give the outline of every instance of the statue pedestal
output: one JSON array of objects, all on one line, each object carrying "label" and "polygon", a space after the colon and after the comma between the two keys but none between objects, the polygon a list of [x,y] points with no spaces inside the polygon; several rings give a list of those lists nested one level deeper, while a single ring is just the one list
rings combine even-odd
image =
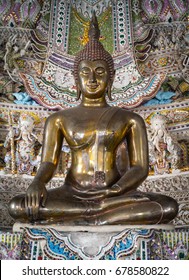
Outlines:
[{"label": "statue pedestal", "polygon": [[176,228],[172,225],[130,226],[66,226],[33,224],[16,223],[13,228],[13,232],[0,232],[0,259],[12,259],[35,260],[120,260],[156,260],[189,259],[189,227]]},{"label": "statue pedestal", "polygon": [[[174,247],[176,245],[170,243],[171,240],[175,240],[173,237],[175,230],[174,225],[128,226],[70,226],[44,225],[38,224],[32,225],[30,224],[16,223],[13,228],[14,232],[20,232],[23,234],[21,259],[46,259],[69,260],[112,260],[135,259],[140,259],[144,260],[153,259],[175,259],[175,257],[170,246]],[[168,243],[166,244],[168,251],[164,252],[166,238]],[[179,236],[183,237],[183,233]]]}]

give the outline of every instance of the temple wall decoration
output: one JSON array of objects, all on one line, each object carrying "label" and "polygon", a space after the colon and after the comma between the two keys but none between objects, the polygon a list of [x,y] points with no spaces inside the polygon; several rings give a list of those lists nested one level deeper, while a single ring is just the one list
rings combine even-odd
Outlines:
[{"label": "temple wall decoration", "polygon": [[74,106],[76,93],[74,81],[71,72],[73,65],[74,55],[88,42],[87,33],[91,9],[95,9],[102,30],[101,41],[107,50],[113,55],[116,71],[115,81],[113,87],[113,95],[114,99],[110,104],[128,108],[134,108],[144,103],[148,100],[159,104],[168,103],[180,98],[187,98],[188,84],[187,76],[188,22],[188,15],[187,4],[182,1],[157,1],[153,3],[146,1],[100,1],[92,3],[85,1],[74,1],[37,0],[28,5],[27,1],[13,5],[8,1],[2,5],[1,24],[0,28],[1,36],[0,53],[1,81],[1,101],[20,102],[32,102],[33,98],[37,103],[50,109],[56,109]]},{"label": "temple wall decoration", "polygon": [[[101,30],[100,41],[113,56],[116,72],[112,93],[113,101],[108,101],[111,106],[117,106],[134,111],[141,115],[145,121],[148,133],[149,149],[149,175],[146,181],[140,186],[140,190],[151,192],[164,193],[176,199],[179,204],[179,213],[173,224],[181,229],[188,228],[189,222],[189,46],[189,1],[176,0],[156,1],[137,0],[129,1],[120,0],[112,1],[108,0],[92,1],[32,0],[14,1],[1,1],[0,8],[0,182],[0,227],[8,229],[12,226],[14,222],[8,213],[7,206],[10,199],[17,194],[25,192],[36,172],[40,161],[43,129],[46,118],[55,111],[76,106],[76,88],[72,73],[73,67],[74,55],[86,45],[91,9],[95,9]],[[55,178],[49,183],[48,188],[54,188],[61,185],[69,167],[71,157],[69,147],[64,142],[61,158],[57,169]],[[42,232],[36,232],[36,236],[31,230],[27,229],[24,233],[15,237],[18,254],[22,253],[25,259],[22,244],[30,243],[38,253],[30,258],[42,258],[39,252],[43,242],[38,240],[36,245],[37,236]],[[164,257],[171,258],[171,251],[177,259],[179,250],[183,249],[182,253],[188,256],[186,245],[189,232],[185,229],[186,238],[164,249]],[[149,235],[142,240],[151,251],[151,258],[146,248],[144,259],[158,258],[153,248],[157,248],[157,234],[153,245],[149,234],[155,235],[155,231],[148,231]],[[0,243],[6,255],[13,253],[11,245],[2,239]],[[168,233],[158,232],[162,244],[177,233]],[[132,252],[134,258],[141,257],[143,244],[138,250]],[[107,252],[110,259],[115,250],[115,244]],[[51,249],[44,258],[53,258],[54,254]],[[73,255],[79,259],[83,257],[77,249]],[[42,240],[46,238],[49,232],[43,232]],[[125,247],[123,254],[127,251]],[[179,247],[185,244],[183,248]]]}]

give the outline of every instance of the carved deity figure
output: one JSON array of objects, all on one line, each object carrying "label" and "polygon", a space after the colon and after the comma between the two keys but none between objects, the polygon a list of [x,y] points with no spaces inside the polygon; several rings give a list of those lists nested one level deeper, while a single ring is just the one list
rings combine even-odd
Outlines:
[{"label": "carved deity figure", "polygon": [[155,114],[151,119],[151,123],[149,135],[149,151],[151,164],[154,165],[154,170],[155,174],[163,174],[170,173],[170,169],[173,172],[180,171],[178,170],[179,160],[179,149],[178,145],[170,134],[167,129],[167,124],[166,126],[167,121],[166,117],[160,114]]},{"label": "carved deity figure", "polygon": [[[81,52],[76,56],[74,66],[74,75],[77,88],[77,97],[81,99],[81,103],[76,107],[58,111],[48,118],[45,125],[41,166],[25,195],[16,196],[9,203],[9,214],[18,221],[35,221],[48,224],[57,223],[73,225],[151,224],[166,223],[174,219],[178,210],[177,202],[172,198],[159,194],[138,192],[137,188],[146,178],[148,174],[148,146],[145,123],[139,115],[118,107],[110,107],[106,100],[106,94],[111,100],[111,89],[114,78],[114,64],[111,55],[107,52],[99,41],[100,32],[95,14],[93,14],[89,32],[89,41]],[[71,166],[66,176],[64,184],[58,188],[47,190],[46,185],[53,176],[58,164],[64,138],[70,147],[71,153]],[[119,151],[119,157],[116,156]]]},{"label": "carved deity figure", "polygon": [[40,142],[40,140],[38,136],[33,132],[34,126],[34,119],[29,115],[25,114],[21,114],[19,120],[19,126],[17,130],[15,131],[10,130],[10,131],[7,135],[4,145],[8,150],[5,156],[5,161],[6,165],[5,170],[9,171],[11,169],[12,157],[11,148],[9,148],[11,140],[12,138],[15,144],[14,146],[15,148],[14,155],[15,153],[15,161],[16,169],[17,173],[22,174],[28,174],[28,175],[32,173],[35,167],[37,167],[40,161],[40,159],[38,155],[35,150],[36,142]]}]

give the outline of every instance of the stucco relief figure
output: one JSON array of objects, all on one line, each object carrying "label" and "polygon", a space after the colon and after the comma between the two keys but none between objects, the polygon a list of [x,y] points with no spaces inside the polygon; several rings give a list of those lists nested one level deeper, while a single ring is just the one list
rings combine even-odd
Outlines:
[{"label": "stucco relief figure", "polygon": [[40,143],[40,140],[38,136],[33,132],[34,126],[34,119],[30,116],[26,114],[21,114],[19,120],[19,125],[17,130],[10,130],[10,131],[7,135],[4,145],[7,149],[7,152],[4,159],[6,164],[5,171],[11,171],[12,155],[10,145],[11,139],[13,139],[14,143],[15,150],[14,152],[15,160],[16,172],[20,174],[31,174],[34,170],[39,164],[40,160],[39,156],[39,152],[37,153],[35,147],[36,149],[36,142]]},{"label": "stucco relief figure", "polygon": [[[149,224],[166,223],[174,219],[178,210],[177,202],[172,198],[162,195],[151,193],[144,193],[137,191],[137,187],[145,180],[148,174],[148,147],[145,124],[143,120],[139,115],[121,108],[109,106],[106,101],[106,94],[111,100],[111,89],[114,78],[114,66],[112,57],[103,47],[99,40],[100,32],[95,14],[93,14],[89,32],[89,40],[84,49],[75,57],[74,76],[77,88],[78,100],[81,96],[81,103],[76,107],[56,112],[48,118],[45,125],[41,165],[32,183],[29,187],[25,195],[21,195],[12,199],[9,206],[9,211],[12,217],[19,221],[36,221],[40,222],[88,225],[127,224]],[[70,148],[72,160],[70,168],[66,176],[64,185],[59,188],[47,190],[45,186],[52,178],[58,164],[64,137]],[[125,140],[128,145],[122,145]],[[119,150],[119,157],[116,156]]]},{"label": "stucco relief figure", "polygon": [[18,168],[18,173],[23,173],[30,174],[35,170],[33,169],[39,165],[40,159],[38,158],[35,150],[36,142],[38,142],[38,136],[33,132],[34,128],[34,119],[28,115],[24,114],[23,113],[20,117],[19,122],[19,133],[16,139],[17,143],[16,150],[16,160]]},{"label": "stucco relief figure", "polygon": [[149,147],[150,161],[153,166],[154,164],[154,170],[155,174],[164,174],[172,172],[179,172],[178,165],[179,167],[179,147],[178,145],[170,134],[167,129],[167,121],[166,117],[160,114],[155,114],[151,119],[151,124],[149,132]]},{"label": "stucco relief figure", "polygon": [[20,67],[18,61],[20,59],[27,54],[28,54],[28,51],[27,50],[30,45],[30,40],[28,40],[25,44],[25,41],[17,36],[18,35],[10,36],[6,44],[6,49],[5,54],[3,58],[4,62],[4,69],[8,74],[12,81],[13,80],[15,82],[19,82],[20,81],[18,77],[18,75]]}]

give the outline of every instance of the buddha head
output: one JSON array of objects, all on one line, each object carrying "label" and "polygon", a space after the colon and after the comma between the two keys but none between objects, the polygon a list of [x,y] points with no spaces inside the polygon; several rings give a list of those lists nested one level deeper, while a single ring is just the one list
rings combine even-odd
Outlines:
[{"label": "buddha head", "polygon": [[[98,25],[98,22],[94,11],[93,13],[88,34],[89,36],[89,41],[86,45],[83,50],[78,53],[75,58],[74,67],[74,76],[77,88],[77,100],[79,99],[82,92],[87,95],[87,91],[92,97],[94,92],[97,97],[107,92],[109,99],[112,100],[111,95],[111,89],[114,78],[115,71],[114,70],[114,65],[112,57],[109,52],[106,51],[101,43],[99,42],[100,32]],[[97,83],[92,79],[96,79],[97,76]],[[87,83],[90,79],[90,85]]]}]

